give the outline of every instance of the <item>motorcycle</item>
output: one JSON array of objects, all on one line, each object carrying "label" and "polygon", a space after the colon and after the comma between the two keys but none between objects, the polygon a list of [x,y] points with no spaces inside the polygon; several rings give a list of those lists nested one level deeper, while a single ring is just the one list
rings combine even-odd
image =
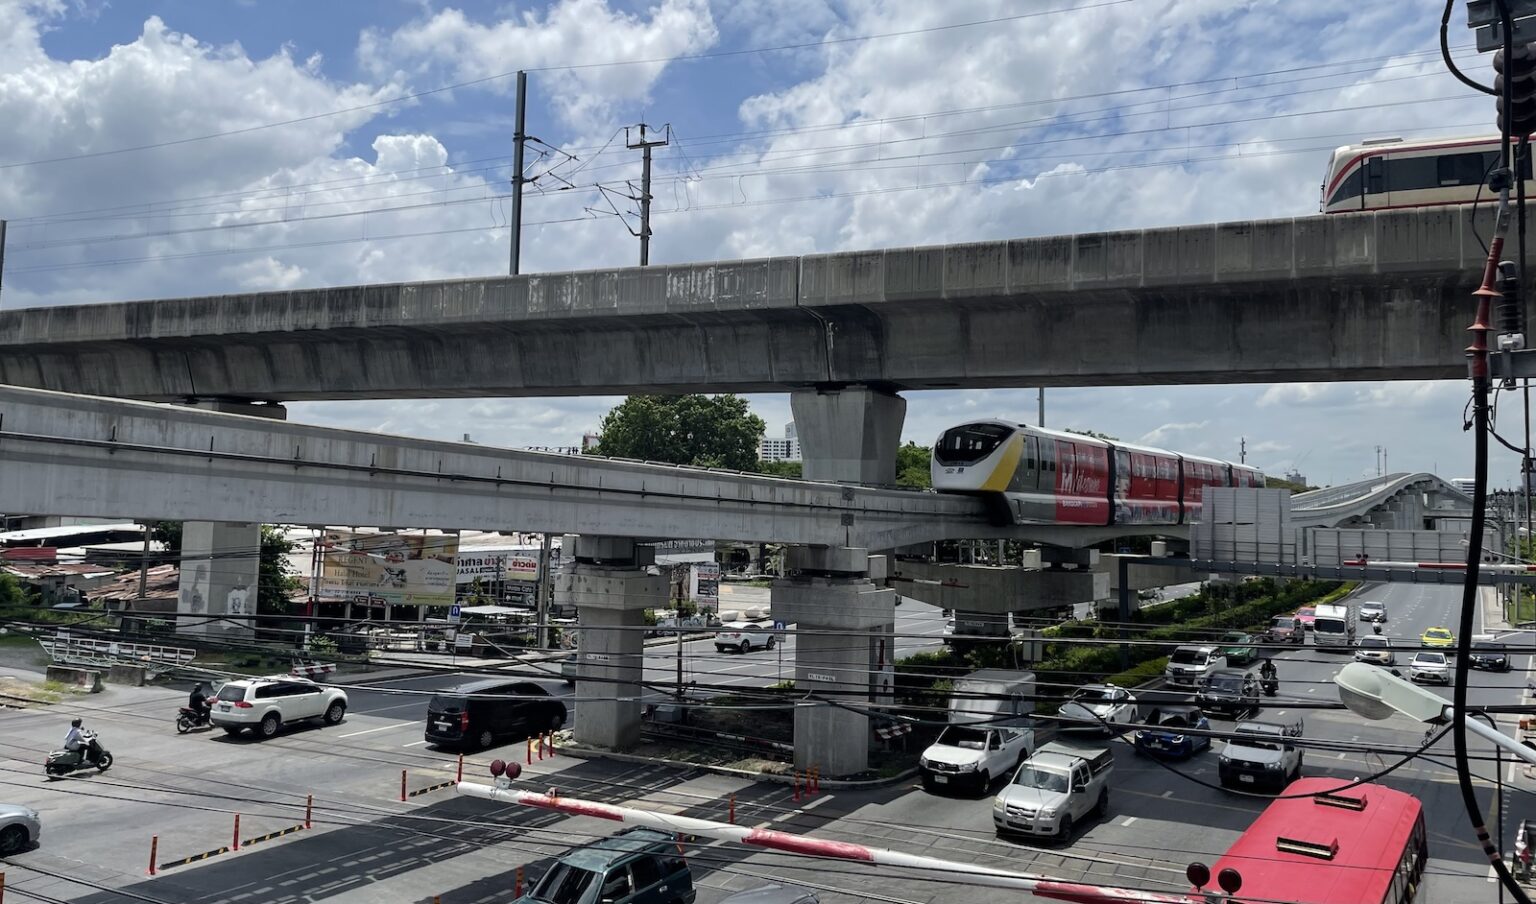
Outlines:
[{"label": "motorcycle", "polygon": [[211,710],[184,706],[179,708],[176,723],[176,728],[178,733],[184,734],[195,728],[211,726]]},{"label": "motorcycle", "polygon": [[1277,677],[1273,678],[1265,678],[1261,680],[1261,686],[1264,696],[1269,697],[1275,697],[1278,692],[1279,682]]},{"label": "motorcycle", "polygon": [[94,732],[83,732],[85,743],[80,750],[57,750],[49,753],[45,762],[45,772],[51,776],[59,776],[93,767],[99,772],[105,772],[113,763],[112,754],[102,746]]}]

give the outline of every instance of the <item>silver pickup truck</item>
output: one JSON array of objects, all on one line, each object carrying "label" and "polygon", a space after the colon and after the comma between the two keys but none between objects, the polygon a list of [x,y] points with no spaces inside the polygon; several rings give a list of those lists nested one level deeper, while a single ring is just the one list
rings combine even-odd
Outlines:
[{"label": "silver pickup truck", "polygon": [[1091,814],[1102,817],[1108,810],[1109,781],[1114,765],[1113,751],[1104,747],[1088,747],[1052,742],[1044,745],[1021,765],[1008,785],[996,796],[993,806],[994,825],[998,835],[1021,834],[1045,836],[1070,842],[1075,824]]}]

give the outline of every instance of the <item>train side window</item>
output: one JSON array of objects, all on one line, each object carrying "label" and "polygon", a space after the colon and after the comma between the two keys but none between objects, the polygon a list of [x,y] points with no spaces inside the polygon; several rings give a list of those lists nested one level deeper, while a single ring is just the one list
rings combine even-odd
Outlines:
[{"label": "train side window", "polygon": [[1482,184],[1487,167],[1486,155],[1478,152],[1442,156],[1437,159],[1438,186],[1444,187]]},{"label": "train side window", "polygon": [[1330,206],[1361,197],[1364,175],[1364,168],[1358,168],[1342,181],[1329,201]]},{"label": "train side window", "polygon": [[1385,160],[1386,188],[1387,192],[1400,192],[1424,190],[1437,187],[1438,163],[1449,158],[1441,157],[1408,157]]}]

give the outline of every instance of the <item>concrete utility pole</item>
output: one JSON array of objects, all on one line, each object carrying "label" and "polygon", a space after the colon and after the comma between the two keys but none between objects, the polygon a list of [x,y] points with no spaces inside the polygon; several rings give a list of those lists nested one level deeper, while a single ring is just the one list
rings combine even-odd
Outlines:
[{"label": "concrete utility pole", "polygon": [[526,72],[518,71],[516,82],[516,96],[512,190],[512,201],[509,275],[518,275],[520,271],[520,250],[522,219],[522,199],[524,180],[524,153],[526,141],[525,119],[526,109]]},{"label": "concrete utility pole", "polygon": [[641,221],[639,236],[640,240],[640,266],[647,266],[649,261],[649,247],[651,234],[650,219],[652,160],[652,148],[670,144],[670,124],[663,126],[663,138],[648,140],[646,136],[647,124],[642,122],[638,126],[639,139],[635,141],[630,141],[630,129],[626,126],[626,146],[630,149],[641,149],[643,163],[641,192],[639,197]]},{"label": "concrete utility pole", "polygon": [[4,261],[5,257],[6,235],[7,221],[4,219],[0,219],[0,292],[3,292]]},{"label": "concrete utility pole", "polygon": [[551,536],[547,533],[542,534],[537,577],[535,585],[536,607],[536,645],[540,650],[549,647],[549,635],[547,631],[549,591],[553,584],[550,574],[551,548]]},{"label": "concrete utility pole", "polygon": [[1038,426],[1045,427],[1045,391],[1044,387],[1040,387],[1037,394],[1038,412]]},{"label": "concrete utility pole", "polygon": [[1246,464],[1246,437],[1240,437],[1240,464]]}]

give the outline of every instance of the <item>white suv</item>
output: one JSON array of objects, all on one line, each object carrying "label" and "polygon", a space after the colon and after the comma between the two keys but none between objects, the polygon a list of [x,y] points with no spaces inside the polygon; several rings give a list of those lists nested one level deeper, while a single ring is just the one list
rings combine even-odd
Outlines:
[{"label": "white suv", "polygon": [[344,718],[348,700],[345,692],[337,688],[325,687],[307,679],[284,676],[234,680],[223,685],[212,704],[211,722],[233,736],[248,728],[255,728],[261,737],[269,738],[275,735],[283,723],[320,718],[328,725],[339,724]]},{"label": "white suv", "polygon": [[717,630],[715,641],[717,652],[736,651],[744,654],[759,648],[773,650],[778,642],[770,624],[766,626],[756,622],[738,622],[724,625]]}]

